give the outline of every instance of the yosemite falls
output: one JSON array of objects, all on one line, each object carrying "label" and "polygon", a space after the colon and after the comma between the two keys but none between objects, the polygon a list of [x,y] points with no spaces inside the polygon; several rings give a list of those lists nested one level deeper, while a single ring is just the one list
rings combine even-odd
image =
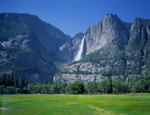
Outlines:
[{"label": "yosemite falls", "polygon": [[74,59],[74,61],[77,61],[81,59],[82,57],[84,46],[84,42],[85,38],[84,36],[79,47],[79,49]]}]

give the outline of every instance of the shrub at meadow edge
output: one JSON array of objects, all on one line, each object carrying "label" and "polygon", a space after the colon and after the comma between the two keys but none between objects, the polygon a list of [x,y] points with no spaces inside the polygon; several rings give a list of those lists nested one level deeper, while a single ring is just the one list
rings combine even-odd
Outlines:
[{"label": "shrub at meadow edge", "polygon": [[112,80],[109,76],[106,80],[105,80],[101,82],[90,82],[86,84],[84,82],[80,81],[76,81],[72,83],[67,84],[67,83],[60,82],[46,83],[34,83],[24,79],[21,77],[15,77],[12,75],[2,75],[0,78],[0,94],[98,94],[103,93],[108,94],[115,93],[113,94],[128,93],[146,93],[150,92],[150,76],[143,77],[139,78],[131,78],[127,80],[129,81],[124,81],[124,80],[120,78]]}]

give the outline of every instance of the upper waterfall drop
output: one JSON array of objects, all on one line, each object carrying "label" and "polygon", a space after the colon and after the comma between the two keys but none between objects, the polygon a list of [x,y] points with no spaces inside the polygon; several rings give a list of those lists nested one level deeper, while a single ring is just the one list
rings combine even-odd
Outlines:
[{"label": "upper waterfall drop", "polygon": [[79,47],[78,53],[76,55],[74,59],[74,61],[77,61],[81,59],[82,57],[84,46],[85,37],[84,36]]}]

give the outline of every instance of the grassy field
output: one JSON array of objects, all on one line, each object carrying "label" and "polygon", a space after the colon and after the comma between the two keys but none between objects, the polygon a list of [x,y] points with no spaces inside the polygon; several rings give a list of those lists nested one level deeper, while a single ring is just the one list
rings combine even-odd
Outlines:
[{"label": "grassy field", "polygon": [[1,95],[0,98],[0,115],[150,115],[150,94],[135,94],[134,96],[130,94],[120,95],[69,95],[36,95],[32,94],[34,95]]}]

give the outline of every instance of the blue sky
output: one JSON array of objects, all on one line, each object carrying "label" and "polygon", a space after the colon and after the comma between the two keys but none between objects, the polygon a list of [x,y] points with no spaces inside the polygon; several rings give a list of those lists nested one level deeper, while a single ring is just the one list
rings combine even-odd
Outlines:
[{"label": "blue sky", "polygon": [[106,13],[110,13],[117,14],[123,21],[132,22],[135,17],[149,18],[150,20],[150,0],[0,0],[0,12],[8,12],[25,13],[29,13],[37,15],[43,20],[57,27],[63,31],[63,32],[72,36],[79,32],[86,32],[87,29],[98,21],[102,19],[106,14]]}]

